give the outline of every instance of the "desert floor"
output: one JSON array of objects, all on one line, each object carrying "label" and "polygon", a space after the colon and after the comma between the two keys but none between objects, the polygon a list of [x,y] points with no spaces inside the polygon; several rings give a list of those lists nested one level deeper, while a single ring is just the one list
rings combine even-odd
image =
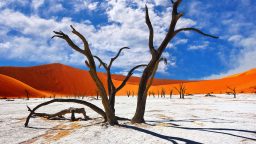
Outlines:
[{"label": "desert floor", "polygon": [[[71,122],[68,120],[49,120],[41,118],[31,118],[28,129],[23,126],[28,112],[26,106],[35,107],[36,105],[50,99],[31,99],[29,100],[17,99],[13,101],[0,100],[0,144],[23,143],[95,143],[106,143],[111,144],[115,143],[126,144],[139,144],[143,143],[148,144],[152,143],[156,144],[169,143],[228,143],[232,144],[237,143],[256,143],[256,95],[240,95],[235,99],[228,95],[218,95],[215,97],[204,97],[203,95],[189,96],[184,99],[179,99],[177,95],[172,98],[158,98],[148,97],[145,119],[147,124],[134,125],[127,121],[119,121],[120,126],[109,126],[102,123],[102,117],[87,107],[85,107],[87,114],[93,120]],[[136,101],[137,97],[117,97],[116,102],[116,114],[121,117],[132,118],[135,111]],[[64,103],[54,103],[38,110],[37,112],[44,112],[53,113],[72,106],[79,108],[85,106],[81,105]],[[95,100],[91,98],[86,98],[86,100],[99,106],[102,107],[100,100]],[[70,114],[65,117],[70,119]],[[80,114],[75,117],[82,117]]]}]

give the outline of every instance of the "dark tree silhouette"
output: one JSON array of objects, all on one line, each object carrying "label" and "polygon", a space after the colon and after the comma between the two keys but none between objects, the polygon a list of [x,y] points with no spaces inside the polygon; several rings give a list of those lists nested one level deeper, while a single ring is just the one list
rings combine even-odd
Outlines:
[{"label": "dark tree silhouette", "polygon": [[[51,38],[57,37],[62,39],[66,41],[72,49],[73,49],[84,55],[87,59],[85,63],[89,69],[89,72],[97,87],[100,95],[102,97],[102,101],[108,121],[109,124],[112,125],[118,124],[117,120],[115,116],[115,111],[114,107],[115,101],[115,97],[116,93],[124,87],[129,79],[137,68],[147,66],[145,65],[138,65],[134,67],[130,70],[125,78],[119,86],[117,87],[113,84],[111,76],[111,67],[113,63],[119,56],[123,49],[129,49],[128,47],[124,47],[120,49],[115,57],[111,58],[111,59],[108,65],[101,60],[98,56],[94,56],[91,52],[89,45],[85,37],[79,32],[71,25],[72,33],[79,37],[82,41],[84,45],[84,49],[82,49],[75,44],[69,37],[69,36],[64,33],[61,31],[58,32],[54,31],[55,35]],[[94,58],[96,58],[99,62],[100,63],[99,67],[103,66],[107,73],[107,77],[108,89],[106,90],[103,84],[103,83],[98,76],[95,62]]]},{"label": "dark tree silhouette", "polygon": [[237,87],[232,88],[228,86],[228,88],[227,86],[228,90],[231,90],[226,93],[231,94],[234,96],[235,99],[237,95],[236,88]]},{"label": "dark tree silhouette", "polygon": [[116,93],[124,87],[129,79],[133,74],[134,71],[139,68],[142,67],[147,66],[142,64],[134,67],[130,70],[125,78],[122,82],[118,87],[115,86],[112,80],[111,67],[113,63],[120,55],[122,51],[122,50],[129,49],[131,49],[127,47],[122,47],[118,52],[115,57],[111,58],[109,64],[104,63],[98,56],[94,56],[100,63],[99,67],[103,66],[107,73],[108,92],[110,105],[112,111],[115,113],[115,97]]},{"label": "dark tree silhouette", "polygon": [[130,90],[126,92],[128,97],[132,94],[131,93]]},{"label": "dark tree silhouette", "polygon": [[174,87],[176,89],[180,96],[180,99],[184,99],[186,89],[184,84],[182,82],[181,84],[180,82],[179,87],[180,88]]},{"label": "dark tree silhouette", "polygon": [[161,97],[165,98],[165,96],[166,92],[164,88],[162,88],[161,91]]},{"label": "dark tree silhouette", "polygon": [[28,108],[30,112],[30,113],[26,119],[26,121],[24,125],[26,127],[27,127],[30,119],[35,113],[35,111],[41,107],[48,105],[52,103],[61,102],[70,103],[74,103],[81,104],[87,106],[99,114],[103,117],[105,121],[106,121],[110,120],[108,119],[106,114],[103,110],[96,106],[88,102],[82,100],[74,99],[54,99],[40,104],[38,105],[34,108],[31,110],[28,106]]},{"label": "dark tree silhouette", "polygon": [[84,55],[87,59],[85,62],[85,63],[89,69],[89,71],[90,75],[96,84],[97,87],[100,92],[100,94],[102,98],[102,103],[104,107],[107,119],[107,121],[110,125],[114,125],[119,123],[118,122],[115,116],[115,115],[111,109],[107,95],[107,93],[102,82],[98,76],[97,74],[96,65],[94,59],[94,58],[89,47],[89,45],[85,37],[79,32],[71,25],[72,33],[79,37],[82,40],[83,44],[83,49],[78,46],[70,39],[68,35],[67,35],[61,31],[57,32],[58,31],[54,31],[55,35],[51,38],[57,37],[60,38],[64,40],[68,43],[71,48],[80,53]]},{"label": "dark tree silhouette", "polygon": [[144,70],[140,81],[138,92],[137,105],[135,114],[132,119],[132,123],[144,123],[144,116],[146,103],[147,95],[148,88],[147,88],[149,81],[150,77],[152,80],[154,77],[154,69],[157,69],[157,67],[159,63],[159,59],[161,59],[162,54],[166,48],[168,44],[178,33],[186,31],[193,31],[205,36],[214,38],[218,38],[218,37],[211,35],[205,33],[198,29],[190,27],[189,28],[185,28],[175,29],[176,25],[178,21],[183,15],[183,13],[178,13],[178,8],[182,0],[175,0],[177,1],[172,1],[173,5],[172,14],[172,19],[169,26],[168,31],[164,39],[158,48],[156,50],[153,42],[154,40],[154,31],[150,19],[147,6],[146,7],[146,13],[145,20],[146,18],[146,23],[149,29],[149,40],[148,45],[151,55],[152,56],[150,61]]},{"label": "dark tree silhouette", "polygon": [[25,92],[27,100],[29,100],[29,95],[30,95],[28,90],[26,89],[25,88]]},{"label": "dark tree silhouette", "polygon": [[173,89],[171,89],[170,92],[170,100],[172,97],[173,93]]}]

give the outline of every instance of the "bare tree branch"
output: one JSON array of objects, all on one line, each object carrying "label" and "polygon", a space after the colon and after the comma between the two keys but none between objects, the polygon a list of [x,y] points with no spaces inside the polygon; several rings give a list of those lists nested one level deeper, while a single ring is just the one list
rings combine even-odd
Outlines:
[{"label": "bare tree branch", "polygon": [[80,33],[71,25],[70,26],[72,30],[72,34],[73,33],[79,37],[83,42],[84,44],[84,48],[87,52],[89,50],[90,52],[89,47],[89,46],[88,42],[84,36]]},{"label": "bare tree branch", "polygon": [[178,15],[178,10],[179,4],[180,4],[182,0],[178,0],[175,2],[173,2],[173,0],[172,1],[173,5],[173,9],[172,13],[173,17],[174,15]]},{"label": "bare tree branch", "polygon": [[146,13],[145,17],[147,26],[148,26],[149,32],[149,40],[148,44],[150,49],[151,54],[154,55],[156,51],[154,48],[154,43],[153,45],[154,37],[154,32],[153,27],[151,23],[148,11],[147,5],[145,5]]},{"label": "bare tree branch", "polygon": [[85,37],[79,32],[71,25],[70,26],[72,30],[72,34],[73,33],[76,35],[83,41],[85,54],[86,55],[92,69],[96,70],[96,67],[95,62],[93,58],[93,56],[89,47],[89,45]]},{"label": "bare tree branch", "polygon": [[179,29],[175,31],[175,35],[179,33],[179,32],[186,31],[193,31],[208,37],[214,38],[218,39],[216,38],[220,38],[219,37],[208,34],[205,33],[198,29],[194,28],[183,28]]},{"label": "bare tree branch", "polygon": [[128,47],[124,47],[122,48],[121,48],[118,52],[115,57],[111,58],[108,68],[110,69],[112,65],[113,62],[118,58],[122,51],[122,50],[127,49],[131,49]]},{"label": "bare tree branch", "polygon": [[70,39],[68,35],[67,35],[61,31],[57,32],[58,31],[52,31],[56,34],[55,35],[51,37],[53,38],[57,37],[62,39],[66,41],[72,49],[76,50],[77,51],[82,54],[85,54],[85,51],[80,48]]},{"label": "bare tree branch", "polygon": [[148,65],[142,64],[142,65],[138,65],[134,67],[129,71],[127,75],[123,81],[120,85],[120,87],[119,85],[116,89],[116,92],[123,88],[124,87],[126,83],[133,74],[133,71],[141,67],[144,67]]},{"label": "bare tree branch", "polygon": [[108,67],[106,63],[105,63],[97,56],[92,56],[97,59],[100,63],[99,67],[101,67],[101,64],[105,69],[107,71],[108,71]]}]

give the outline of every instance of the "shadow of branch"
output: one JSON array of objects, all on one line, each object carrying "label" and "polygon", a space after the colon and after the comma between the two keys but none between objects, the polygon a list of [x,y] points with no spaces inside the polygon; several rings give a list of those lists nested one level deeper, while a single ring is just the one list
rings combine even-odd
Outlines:
[{"label": "shadow of branch", "polygon": [[127,125],[120,125],[120,127],[128,128],[131,129],[141,132],[157,137],[171,142],[174,144],[179,144],[175,141],[179,141],[189,144],[202,144],[202,143],[187,139],[183,138],[177,137],[168,136],[164,135],[154,132],[148,130],[133,126]]}]

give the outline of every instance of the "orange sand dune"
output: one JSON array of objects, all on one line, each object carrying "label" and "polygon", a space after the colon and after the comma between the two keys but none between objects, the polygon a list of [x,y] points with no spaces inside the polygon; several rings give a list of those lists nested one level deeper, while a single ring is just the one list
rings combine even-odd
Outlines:
[{"label": "orange sand dune", "polygon": [[33,88],[28,85],[21,82],[15,79],[8,76],[7,76],[0,74],[0,97],[27,97],[26,90],[29,94],[29,97],[43,97],[46,93],[40,91]]},{"label": "orange sand dune", "polygon": [[[88,71],[79,69],[64,65],[60,64],[49,64],[45,65],[30,67],[0,67],[0,74],[6,75],[26,84],[35,89],[49,93],[48,96],[59,95],[71,95],[75,96],[84,95],[96,95],[97,89],[93,81],[90,76]],[[175,87],[178,87],[178,84],[182,82],[186,85],[187,93],[194,94],[201,93],[199,94],[212,93],[225,93],[228,86],[237,88],[238,92],[253,92],[256,90],[251,87],[256,87],[256,69],[252,69],[252,70],[220,79],[213,80],[191,81],[175,80],[171,80],[155,79],[151,88],[150,87],[150,91],[154,91],[155,95],[163,89],[168,93]],[[129,91],[136,95],[138,89],[139,79],[138,77],[131,77],[127,84],[117,95],[125,95]],[[113,83],[117,86],[121,84],[121,82],[125,77],[121,75],[113,75]],[[104,86],[107,87],[107,83],[106,82],[107,78],[106,74],[102,73],[98,73],[99,77],[103,80]],[[174,89],[174,93],[178,94],[177,93]],[[5,78],[1,81],[4,82]],[[4,88],[2,87],[0,90]]]},{"label": "orange sand dune", "polygon": [[[49,96],[58,95],[97,95],[97,89],[95,84],[90,76],[88,71],[75,68],[61,64],[49,64],[47,65],[36,66],[30,67],[0,67],[0,74],[7,75],[20,81],[32,87],[42,91],[48,92]],[[116,86],[118,86],[122,83],[119,81],[125,78],[125,77],[121,75],[113,75],[113,81]],[[164,80],[160,80],[156,79],[154,83],[155,85],[164,84],[168,84],[178,82],[182,81]],[[107,87],[107,77],[105,73],[98,73],[99,77],[103,80],[104,86]],[[128,82],[128,84],[133,84],[137,85],[139,82],[139,77],[132,77]]]},{"label": "orange sand dune", "polygon": [[[183,80],[178,80],[162,79],[154,79],[153,81],[153,85],[160,85],[171,84],[180,83],[184,82],[183,83],[189,82],[191,81]],[[140,80],[140,77],[131,77],[128,82],[128,84],[137,84],[135,85],[139,84]],[[114,75],[116,74],[112,75],[112,79],[119,81],[121,81],[125,79],[125,76],[121,75]]]},{"label": "orange sand dune", "polygon": [[[1,67],[0,70],[0,74],[4,74],[14,78],[31,86],[39,90],[46,91],[53,95],[95,95],[96,93],[96,86],[90,76],[88,71],[78,69],[70,67],[65,65],[59,64],[48,64],[50,65],[45,65],[30,67]],[[105,75],[102,73],[98,74],[101,79],[105,79]]]},{"label": "orange sand dune", "polygon": [[[185,86],[187,90],[186,91],[187,94],[202,94],[213,93],[217,94],[229,92],[231,91],[227,88],[229,87],[232,88],[236,88],[237,93],[255,93],[256,91],[256,69],[253,69],[246,72],[226,77],[222,78],[223,79],[209,80],[205,80],[192,82],[188,82],[184,83]],[[149,91],[153,91],[157,94],[159,90],[160,93],[163,88],[166,92],[166,93],[170,93],[171,88],[175,94],[178,94],[174,87],[179,88],[179,84],[168,84],[166,85],[152,86]]]}]

